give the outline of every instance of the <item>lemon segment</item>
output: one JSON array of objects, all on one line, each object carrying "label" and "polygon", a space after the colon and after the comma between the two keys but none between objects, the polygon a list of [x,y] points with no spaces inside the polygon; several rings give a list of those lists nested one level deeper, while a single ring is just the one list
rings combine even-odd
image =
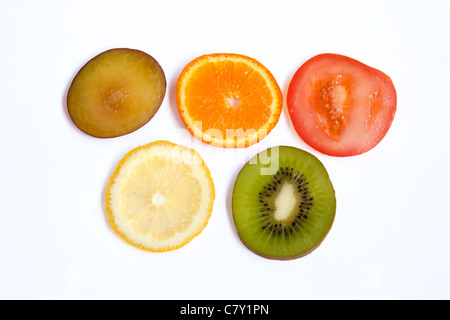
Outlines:
[{"label": "lemon segment", "polygon": [[214,185],[209,171],[200,155],[192,149],[165,141],[159,141],[134,149],[127,154],[119,164],[112,177],[107,192],[107,209],[113,229],[129,243],[145,250],[157,252],[172,250],[182,247],[202,231],[207,224],[211,213],[215,196]]}]

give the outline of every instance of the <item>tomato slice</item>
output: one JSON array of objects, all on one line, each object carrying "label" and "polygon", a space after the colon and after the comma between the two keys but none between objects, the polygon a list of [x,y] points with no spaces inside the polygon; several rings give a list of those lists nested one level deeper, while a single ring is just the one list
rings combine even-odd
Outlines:
[{"label": "tomato slice", "polygon": [[294,75],[288,87],[287,100],[287,107],[294,127],[300,137],[309,145],[321,153],[333,156],[354,156],[368,151],[377,145],[386,135],[391,125],[395,115],[397,104],[396,90],[391,79],[385,74],[354,59],[345,56],[334,54],[320,54],[310,59],[301,66]]}]

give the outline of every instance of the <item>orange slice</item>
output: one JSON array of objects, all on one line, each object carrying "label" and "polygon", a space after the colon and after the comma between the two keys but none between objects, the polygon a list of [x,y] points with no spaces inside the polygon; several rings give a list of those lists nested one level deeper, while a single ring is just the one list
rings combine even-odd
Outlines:
[{"label": "orange slice", "polygon": [[127,242],[141,249],[154,252],[160,252],[178,249],[188,243],[206,227],[212,211],[215,194],[214,184],[209,171],[199,153],[192,149],[165,141],[158,141],[133,149],[121,160],[110,180],[106,197],[106,206],[110,222],[114,230]]},{"label": "orange slice", "polygon": [[189,132],[195,137],[205,143],[220,147],[228,147],[241,148],[250,146],[260,141],[272,130],[279,120],[282,108],[282,93],[274,77],[268,69],[253,58],[237,54],[227,54],[213,54],[200,56],[189,63],[182,71],[177,81],[176,92],[177,106],[182,120]]}]

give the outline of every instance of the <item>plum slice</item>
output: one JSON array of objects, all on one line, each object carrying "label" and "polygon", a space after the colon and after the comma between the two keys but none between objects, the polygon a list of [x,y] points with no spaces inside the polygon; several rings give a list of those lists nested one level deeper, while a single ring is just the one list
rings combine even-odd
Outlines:
[{"label": "plum slice", "polygon": [[111,138],[125,135],[138,129],[150,121],[158,110],[164,98],[166,90],[166,79],[162,68],[154,58],[143,51],[125,48],[116,48],[101,53],[86,63],[79,71],[73,80],[69,89],[67,99],[67,106],[70,117],[78,128],[89,135],[99,138]]}]

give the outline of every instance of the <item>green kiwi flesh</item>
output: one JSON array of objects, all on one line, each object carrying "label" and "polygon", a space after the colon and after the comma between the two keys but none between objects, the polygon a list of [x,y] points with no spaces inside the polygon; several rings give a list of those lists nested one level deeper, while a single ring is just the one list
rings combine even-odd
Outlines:
[{"label": "green kiwi flesh", "polygon": [[281,146],[267,149],[254,157],[241,169],[234,186],[232,198],[232,207],[234,224],[241,240],[250,250],[266,258],[284,260],[302,257],[310,253],[320,245],[333,225],[336,209],[336,203],[335,192],[327,171],[321,162],[313,155],[305,151],[293,147]]}]

